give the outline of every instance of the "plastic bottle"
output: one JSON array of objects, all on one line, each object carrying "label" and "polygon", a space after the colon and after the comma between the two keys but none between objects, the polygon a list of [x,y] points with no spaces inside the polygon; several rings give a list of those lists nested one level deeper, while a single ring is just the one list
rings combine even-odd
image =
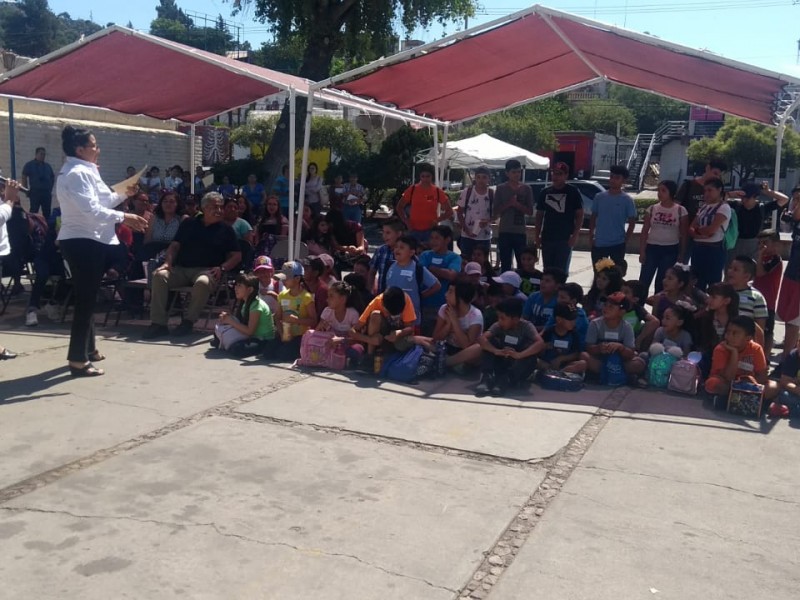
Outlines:
[{"label": "plastic bottle", "polygon": [[381,350],[376,350],[374,356],[373,367],[373,371],[375,375],[379,375],[382,369],[383,365],[383,356]]}]

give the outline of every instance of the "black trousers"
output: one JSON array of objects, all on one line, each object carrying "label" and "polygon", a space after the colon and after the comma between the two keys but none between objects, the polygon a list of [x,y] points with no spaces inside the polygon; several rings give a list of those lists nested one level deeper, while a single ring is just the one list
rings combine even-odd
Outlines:
[{"label": "black trousers", "polygon": [[106,265],[107,245],[90,239],[77,238],[59,241],[62,254],[66,260],[72,273],[73,293],[75,307],[67,360],[82,363],[88,361],[88,356],[96,351],[95,339],[94,314],[98,293]]}]

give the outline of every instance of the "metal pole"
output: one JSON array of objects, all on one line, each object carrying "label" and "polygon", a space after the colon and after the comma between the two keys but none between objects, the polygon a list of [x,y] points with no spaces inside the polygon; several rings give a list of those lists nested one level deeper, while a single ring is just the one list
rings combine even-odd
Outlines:
[{"label": "metal pole", "polygon": [[443,181],[445,180],[445,175],[448,169],[447,167],[448,163],[447,154],[447,147],[449,128],[449,124],[445,123],[443,127],[442,159],[440,163],[441,175],[440,180]]},{"label": "metal pole", "polygon": [[14,108],[13,99],[9,98],[8,101],[8,114],[9,132],[10,154],[10,160],[11,178],[16,180],[17,176],[16,169],[15,133],[14,122]]},{"label": "metal pole", "polygon": [[296,95],[294,87],[289,88],[289,111],[290,115],[289,130],[289,155],[288,159],[289,175],[289,212],[288,216],[289,224],[288,239],[289,253],[289,257],[293,259],[294,253],[294,242],[295,234],[294,230],[295,218],[294,209],[295,203],[294,199],[295,185],[295,170],[296,130]]},{"label": "metal pole", "polygon": [[295,249],[290,248],[290,258],[299,253],[300,241],[302,230],[302,215],[304,204],[304,198],[306,183],[306,174],[308,166],[308,156],[310,144],[310,136],[313,114],[314,94],[314,90],[310,90],[307,99],[308,104],[305,124],[303,154],[302,157],[302,167],[300,183],[298,217],[296,227]]},{"label": "metal pole", "polygon": [[195,124],[192,124],[190,128],[190,171],[191,175],[190,188],[191,193],[194,194],[195,192],[195,178],[196,164],[194,147],[195,145],[195,137],[196,133],[195,128]]},{"label": "metal pole", "polygon": [[[786,109],[780,119],[777,126],[776,145],[775,171],[774,175],[773,190],[779,191],[782,145],[787,122],[791,116],[800,106],[800,94],[794,100]],[[772,228],[779,230],[777,221],[778,213],[777,211],[773,213],[773,219]]]},{"label": "metal pole", "polygon": [[440,185],[439,176],[439,147],[438,132],[438,128],[435,124],[433,127],[434,147],[434,171],[435,185],[438,186]]}]

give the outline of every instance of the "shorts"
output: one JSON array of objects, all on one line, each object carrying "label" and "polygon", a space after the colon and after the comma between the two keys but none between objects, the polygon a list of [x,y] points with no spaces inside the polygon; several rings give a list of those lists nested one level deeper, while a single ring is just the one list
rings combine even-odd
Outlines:
[{"label": "shorts", "polygon": [[800,326],[800,282],[784,277],[781,286],[777,309],[777,314],[779,319],[788,325]]},{"label": "shorts", "polygon": [[[386,352],[391,352],[395,351],[400,352],[404,352],[410,349],[414,344],[412,340],[407,337],[405,337],[393,343],[391,342],[384,341],[381,348]],[[390,322],[385,316],[381,315],[381,321],[380,332],[381,336],[385,336],[396,330]]]},{"label": "shorts", "polygon": [[416,230],[409,230],[408,234],[417,240],[420,244],[424,245],[428,244],[430,238],[431,230],[420,231]]}]

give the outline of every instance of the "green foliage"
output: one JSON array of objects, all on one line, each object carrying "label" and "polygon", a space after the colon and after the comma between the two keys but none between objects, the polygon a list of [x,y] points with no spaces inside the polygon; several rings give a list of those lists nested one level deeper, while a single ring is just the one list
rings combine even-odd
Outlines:
[{"label": "green foliage", "polygon": [[222,55],[227,51],[235,49],[236,44],[234,39],[227,29],[221,14],[213,27],[199,27],[179,8],[174,0],[161,0],[156,8],[157,18],[151,22],[150,33],[159,37]]},{"label": "green foliage", "polygon": [[620,135],[625,136],[631,136],[636,134],[636,118],[632,110],[618,103],[605,99],[597,99],[578,103],[573,109],[572,113],[574,129],[607,134],[616,135],[618,122],[620,129]]},{"label": "green foliage", "polygon": [[[729,118],[713,138],[705,138],[691,142],[687,153],[690,160],[704,162],[711,158],[723,158],[743,180],[751,179],[759,171],[771,172],[774,167],[776,148],[776,129],[741,119]],[[782,148],[782,168],[790,168],[800,165],[800,135],[787,127]]]},{"label": "green foliage", "polygon": [[230,142],[247,148],[255,147],[261,155],[265,154],[269,146],[271,140],[275,132],[277,117],[271,117],[260,119],[248,119],[247,123],[233,128],[230,133]]},{"label": "green foliage", "polygon": [[668,121],[687,120],[689,115],[689,105],[682,102],[673,100],[625,86],[611,85],[609,89],[610,99],[624,106],[632,111],[635,117],[637,130],[641,133],[653,133],[662,125]]},{"label": "green foliage", "polygon": [[22,56],[38,57],[79,39],[81,35],[89,35],[101,29],[101,25],[82,19],[72,19],[68,13],[55,14],[50,10],[47,0],[23,0],[16,4],[0,4],[0,42],[2,46]]}]

